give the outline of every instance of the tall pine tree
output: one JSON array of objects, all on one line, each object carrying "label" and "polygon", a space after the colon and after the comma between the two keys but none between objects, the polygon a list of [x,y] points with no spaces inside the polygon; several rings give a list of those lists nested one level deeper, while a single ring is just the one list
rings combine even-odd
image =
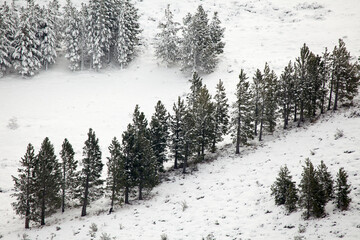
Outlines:
[{"label": "tall pine tree", "polygon": [[335,194],[336,204],[339,209],[343,211],[343,210],[347,210],[351,201],[351,199],[349,195],[351,191],[351,186],[348,182],[348,176],[344,168],[340,168],[338,174],[337,172],[337,177],[335,190]]},{"label": "tall pine tree", "polygon": [[184,150],[185,146],[184,137],[185,119],[186,113],[186,107],[184,101],[179,97],[178,96],[178,100],[173,106],[173,112],[174,112],[170,119],[170,126],[171,134],[170,138],[171,140],[170,147],[173,154],[174,160],[174,168],[177,169],[178,167],[178,163],[183,161],[184,159]]}]

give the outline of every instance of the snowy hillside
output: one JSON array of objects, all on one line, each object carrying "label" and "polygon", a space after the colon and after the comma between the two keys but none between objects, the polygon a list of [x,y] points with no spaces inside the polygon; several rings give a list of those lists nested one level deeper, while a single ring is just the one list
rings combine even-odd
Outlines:
[{"label": "snowy hillside", "polygon": [[[265,61],[279,74],[288,62],[298,56],[300,48],[305,41],[312,52],[321,54],[326,46],[332,51],[339,38],[343,38],[349,51],[357,58],[360,54],[360,2],[356,0],[338,1],[266,0],[230,1],[213,0],[205,1],[186,0],[180,1],[143,0],[136,3],[141,15],[140,22],[143,29],[141,52],[128,68],[122,70],[112,67],[99,72],[87,71],[72,73],[67,68],[67,62],[62,56],[47,72],[43,71],[33,78],[25,79],[13,75],[0,79],[0,191],[0,234],[5,239],[21,239],[23,232],[23,220],[16,216],[10,204],[13,185],[11,175],[16,175],[16,170],[29,142],[38,150],[43,139],[49,136],[58,154],[62,141],[66,136],[73,145],[77,159],[81,159],[81,153],[88,129],[93,128],[99,138],[104,160],[108,153],[107,149],[113,136],[120,137],[130,120],[135,104],[139,104],[149,119],[158,99],[162,100],[169,111],[176,99],[189,89],[188,77],[177,68],[167,69],[156,60],[152,44],[157,25],[167,4],[171,4],[176,20],[180,22],[187,12],[194,12],[199,3],[212,12],[217,10],[225,28],[226,45],[215,73],[203,76],[204,82],[213,94],[217,82],[221,77],[227,90],[228,97],[232,102],[240,68],[244,68],[250,78],[257,68],[263,69]],[[360,112],[359,107],[323,118],[317,124],[283,133],[278,137],[266,136],[264,146],[243,152],[241,157],[235,157],[232,148],[225,148],[213,162],[199,166],[199,171],[185,177],[171,175],[170,180],[154,189],[152,199],[116,210],[114,215],[96,214],[101,209],[107,210],[107,200],[100,201],[90,209],[90,217],[80,218],[80,208],[63,215],[57,214],[48,219],[50,225],[40,229],[35,228],[25,232],[33,239],[88,239],[89,224],[96,223],[99,228],[97,239],[103,231],[118,239],[160,239],[161,234],[167,234],[170,239],[200,239],[211,233],[218,239],[292,239],[299,234],[307,238],[334,239],[342,236],[346,239],[358,239],[360,235],[359,213],[360,209],[359,191],[360,178],[357,172],[360,168],[360,118],[348,118],[352,110]],[[303,161],[309,156],[316,166],[323,159],[334,176],[339,167],[344,167],[348,172],[350,182],[353,186],[351,208],[345,213],[339,213],[331,203],[327,205],[326,211],[329,215],[325,219],[302,221],[300,212],[286,216],[283,208],[275,206],[269,190],[281,165],[287,164],[295,179],[299,184]],[[334,141],[334,135],[337,128],[344,130],[344,137]],[[306,232],[299,233],[299,225],[305,226]],[[185,201],[189,208],[182,209]],[[283,226],[295,226],[290,229]],[[83,1],[76,1],[78,6]]]}]

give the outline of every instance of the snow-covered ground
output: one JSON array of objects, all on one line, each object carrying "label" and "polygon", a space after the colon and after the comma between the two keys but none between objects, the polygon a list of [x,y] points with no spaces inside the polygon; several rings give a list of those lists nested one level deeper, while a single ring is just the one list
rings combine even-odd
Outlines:
[{"label": "snow-covered ground", "polygon": [[[212,93],[220,77],[224,82],[228,95],[232,100],[240,68],[244,68],[251,78],[256,68],[263,69],[266,60],[278,75],[289,61],[298,56],[300,48],[305,41],[312,51],[319,54],[327,47],[331,50],[342,37],[353,56],[360,56],[360,2],[356,0],[337,1],[265,0],[233,1],[210,0],[206,1],[185,0],[181,1],[144,0],[136,2],[141,14],[143,45],[138,58],[125,70],[110,68],[99,72],[87,71],[73,73],[67,70],[66,60],[60,57],[56,65],[49,70],[29,79],[12,76],[0,79],[0,190],[0,233],[4,239],[19,239],[23,232],[23,220],[16,216],[10,205],[13,184],[11,175],[16,175],[16,170],[29,142],[38,149],[43,139],[49,137],[58,153],[65,136],[73,144],[77,159],[81,159],[81,153],[88,129],[93,128],[100,140],[104,162],[107,155],[107,148],[114,136],[120,137],[131,117],[135,104],[139,104],[149,119],[157,101],[162,99],[169,111],[178,96],[184,94],[188,88],[188,77],[176,68],[167,69],[155,60],[152,44],[159,18],[163,16],[163,10],[169,2],[177,20],[181,21],[187,12],[194,12],[200,2],[211,12],[218,11],[225,27],[225,51],[215,72],[202,77]],[[210,164],[199,166],[199,171],[184,178],[178,177],[155,188],[152,199],[119,209],[115,214],[95,216],[95,212],[106,208],[107,201],[101,201],[93,206],[90,216],[79,219],[80,209],[74,209],[63,215],[57,214],[47,220],[50,225],[40,229],[36,228],[26,232],[33,239],[47,239],[56,233],[55,239],[88,239],[89,225],[93,222],[99,226],[98,239],[101,232],[106,232],[120,239],[159,239],[163,232],[171,239],[200,239],[213,231],[216,239],[284,239],[302,235],[310,239],[315,237],[331,239],[344,235],[345,239],[360,239],[359,191],[360,177],[356,174],[360,168],[360,118],[348,118],[341,114],[332,118],[328,116],[315,125],[282,134],[279,138],[267,138],[263,147],[242,153],[242,157],[235,157],[228,148],[220,152],[218,159]],[[327,207],[328,217],[320,220],[302,221],[300,212],[288,216],[284,216],[284,209],[275,206],[269,189],[281,165],[286,163],[298,183],[301,175],[301,166],[308,155],[316,165],[323,159],[334,175],[341,165],[349,172],[349,180],[353,185],[351,210],[344,214],[336,211],[331,203]],[[345,136],[338,140],[334,140],[336,128],[343,129]],[[297,227],[301,224],[307,227],[305,233],[300,234]],[[185,200],[189,207],[182,212],[182,204]],[[285,225],[296,226],[289,230]],[[349,154],[343,151],[356,151]],[[56,226],[60,226],[60,230],[56,231]]]}]

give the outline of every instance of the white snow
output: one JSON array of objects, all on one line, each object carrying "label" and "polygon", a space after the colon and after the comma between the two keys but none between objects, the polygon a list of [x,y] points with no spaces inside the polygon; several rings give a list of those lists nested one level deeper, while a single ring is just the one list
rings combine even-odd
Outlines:
[{"label": "white snow", "polygon": [[[343,235],[344,239],[360,239],[360,227],[359,172],[360,166],[360,118],[348,118],[350,111],[320,118],[319,123],[266,138],[263,146],[245,150],[240,157],[233,155],[233,148],[223,148],[214,162],[197,166],[200,170],[185,176],[170,176],[171,181],[162,184],[153,190],[151,199],[117,209],[115,214],[106,215],[108,201],[103,199],[92,206],[88,217],[80,218],[80,209],[73,209],[64,214],[57,214],[47,219],[49,226],[23,231],[23,220],[15,214],[10,204],[13,185],[11,175],[17,175],[16,169],[29,141],[38,149],[43,139],[49,137],[58,153],[65,136],[73,144],[77,159],[81,159],[82,148],[89,127],[93,128],[100,140],[104,162],[107,155],[107,148],[114,136],[120,137],[130,120],[135,104],[139,105],[149,119],[159,98],[170,111],[174,101],[188,90],[188,77],[177,68],[167,69],[156,61],[152,45],[158,22],[162,17],[166,5],[170,3],[176,20],[180,21],[188,11],[194,12],[200,1],[190,0],[177,1],[145,0],[136,2],[141,14],[143,46],[139,55],[127,69],[120,70],[113,67],[96,72],[86,71],[73,73],[67,70],[67,63],[62,56],[54,66],[27,80],[17,76],[10,76],[0,79],[0,190],[0,233],[4,239],[20,239],[25,232],[32,239],[88,239],[89,224],[96,223],[99,228],[97,240],[103,231],[118,239],[159,239],[164,232],[171,239],[200,239],[213,232],[216,239],[293,239],[295,235],[308,238],[333,239]],[[232,101],[240,67],[244,68],[251,79],[256,68],[263,69],[266,60],[279,75],[288,61],[298,56],[300,48],[305,41],[312,51],[319,54],[327,47],[332,50],[339,38],[343,38],[349,51],[357,58],[360,54],[360,2],[356,0],[339,1],[263,0],[235,1],[207,0],[200,3],[211,12],[219,10],[219,16],[226,28],[225,35],[226,46],[219,65],[214,73],[202,77],[212,93],[219,78],[223,80],[229,97]],[[353,187],[351,209],[344,213],[337,211],[332,203],[326,206],[327,217],[323,219],[303,221],[301,217],[301,210],[286,217],[284,208],[275,206],[270,193],[270,186],[273,182],[281,165],[286,163],[298,184],[301,176],[302,167],[305,157],[310,157],[316,166],[323,159],[334,176],[341,166],[349,173],[349,180]],[[334,141],[334,135],[337,128],[344,130],[344,137]],[[299,233],[300,224],[306,227],[305,233]],[[183,211],[182,206],[184,200],[189,207]],[[94,214],[103,209],[106,213]],[[283,227],[291,224],[292,230]]]}]

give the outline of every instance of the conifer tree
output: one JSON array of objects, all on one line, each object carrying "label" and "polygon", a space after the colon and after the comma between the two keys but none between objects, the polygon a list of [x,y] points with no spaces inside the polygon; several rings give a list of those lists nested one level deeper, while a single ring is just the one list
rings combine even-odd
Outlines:
[{"label": "conifer tree", "polygon": [[329,172],[327,167],[323,161],[322,160],[320,164],[318,167],[317,171],[320,183],[323,189],[325,196],[325,198],[326,202],[330,201],[333,197],[333,180],[330,172]]},{"label": "conifer tree", "polygon": [[194,129],[195,121],[193,114],[192,115],[191,110],[188,106],[188,108],[185,113],[184,122],[183,134],[184,138],[184,147],[183,154],[184,158],[182,164],[182,169],[183,167],[182,173],[184,174],[186,173],[186,169],[188,165],[188,162],[190,158],[194,151],[195,146],[195,141],[196,137]]},{"label": "conifer tree", "polygon": [[173,20],[173,14],[170,8],[170,3],[165,10],[165,16],[163,21],[159,23],[158,28],[160,32],[156,34],[155,51],[156,56],[164,62],[169,67],[177,63],[180,57],[180,48],[179,50],[180,39],[177,35],[179,29],[179,23]]},{"label": "conifer tree", "polygon": [[304,216],[306,220],[313,216],[318,218],[322,216],[325,212],[325,205],[326,203],[325,194],[320,182],[318,175],[313,165],[309,159],[306,159],[305,164],[303,168],[302,178],[299,186],[300,190],[300,205],[305,208]]},{"label": "conifer tree", "polygon": [[222,141],[223,139],[223,135],[227,134],[228,130],[229,120],[228,108],[229,108],[228,100],[226,96],[225,88],[220,78],[219,82],[216,87],[216,93],[214,97],[215,103],[215,113],[214,122],[215,126],[214,133],[214,137],[212,141],[212,145],[211,149],[214,153],[216,149],[216,143]]},{"label": "conifer tree", "polygon": [[82,206],[82,211],[81,216],[86,216],[87,213],[86,210],[91,201],[99,198],[103,193],[102,186],[104,181],[100,179],[103,166],[103,164],[101,161],[101,156],[102,154],[99,145],[99,141],[96,137],[95,132],[90,128],[88,133],[88,137],[85,143],[83,150],[83,156],[82,163],[83,167],[80,176],[81,192],[80,199]]},{"label": "conifer tree", "polygon": [[124,175],[124,180],[123,184],[124,192],[124,202],[125,204],[129,204],[129,196],[132,190],[132,189],[135,185],[136,178],[135,165],[136,152],[135,146],[136,136],[135,127],[131,124],[127,125],[127,130],[123,132],[122,137],[122,153],[124,161],[123,165]]},{"label": "conifer tree", "polygon": [[39,11],[39,7],[35,5],[33,0],[28,0],[27,6],[26,8],[22,8],[20,16],[19,25],[15,34],[14,39],[14,51],[12,56],[14,60],[14,67],[23,77],[28,76],[33,76],[41,67],[41,60],[42,58],[41,51],[39,51],[40,42],[36,35],[38,28],[38,16],[40,16]]},{"label": "conifer tree", "polygon": [[311,52],[310,57],[308,64],[308,75],[309,79],[308,88],[309,88],[308,92],[308,96],[309,100],[308,99],[306,107],[307,109],[307,115],[310,119],[316,116],[316,112],[320,103],[321,93],[320,91],[322,84],[320,64],[321,64],[321,60],[320,56],[316,56],[312,53]]},{"label": "conifer tree", "polygon": [[124,160],[121,147],[120,142],[114,137],[108,149],[109,149],[110,153],[110,157],[108,157],[107,168],[106,191],[108,192],[111,201],[109,213],[112,213],[115,202],[120,200],[120,193],[124,184],[124,179],[125,175],[124,168]]},{"label": "conifer tree", "polygon": [[155,107],[155,112],[151,119],[150,126],[150,134],[151,144],[155,157],[157,161],[158,169],[160,172],[164,171],[163,167],[163,163],[168,161],[167,156],[167,145],[169,137],[169,126],[168,119],[169,117],[164,105],[163,105],[161,101],[158,101]]},{"label": "conifer tree", "polygon": [[81,64],[82,45],[81,42],[83,32],[81,30],[81,18],[80,13],[72,4],[71,0],[67,0],[66,4],[64,8],[64,42],[66,50],[65,56],[69,61],[69,68],[73,71],[80,70]]},{"label": "conifer tree", "polygon": [[260,120],[260,113],[262,109],[262,91],[261,87],[263,82],[263,77],[261,72],[258,68],[253,78],[253,83],[251,86],[251,91],[253,94],[254,115],[254,135],[257,136],[258,134],[257,128]]},{"label": "conifer tree", "polygon": [[218,17],[218,12],[214,12],[214,14],[212,20],[209,25],[211,40],[212,38],[213,47],[216,54],[220,54],[223,53],[223,50],[225,46],[225,43],[221,40],[223,40],[225,28],[222,28],[220,19]]},{"label": "conifer tree", "polygon": [[348,182],[348,176],[344,168],[340,168],[338,174],[337,172],[337,177],[335,191],[335,196],[337,208],[338,208],[343,211],[348,209],[351,199],[349,195],[351,191],[351,186]]},{"label": "conifer tree", "polygon": [[284,124],[284,130],[288,127],[290,115],[293,110],[294,106],[295,99],[294,98],[294,89],[295,85],[294,72],[291,61],[290,61],[288,65],[285,68],[280,78],[279,87],[279,98],[280,106],[282,107],[282,111]]},{"label": "conifer tree", "polygon": [[138,188],[138,199],[141,200],[143,199],[143,189],[146,188],[150,189],[156,185],[157,181],[157,161],[154,154],[151,146],[150,137],[150,132],[147,127],[148,123],[143,112],[140,112],[139,106],[136,105],[133,116],[133,123],[135,131],[135,138],[134,155],[135,163],[134,161],[135,181]]},{"label": "conifer tree", "polygon": [[182,68],[184,71],[201,72],[209,73],[212,72],[216,65],[217,61],[217,55],[211,38],[210,29],[208,22],[208,17],[202,5],[198,5],[197,12],[193,16],[189,14],[184,18],[183,37],[182,45],[181,49],[182,53]]},{"label": "conifer tree", "polygon": [[28,144],[26,152],[23,158],[20,159],[21,168],[18,168],[18,177],[12,176],[14,183],[14,187],[15,193],[11,196],[16,198],[16,202],[11,203],[17,215],[23,215],[25,218],[25,228],[28,229],[30,225],[30,220],[34,220],[34,215],[33,211],[35,201],[35,197],[34,195],[35,191],[34,186],[35,181],[34,176],[34,172],[36,161],[36,157],[34,153],[34,147],[30,144]]},{"label": "conifer tree", "polygon": [[74,201],[78,187],[78,175],[77,169],[78,161],[74,159],[75,153],[72,146],[69,141],[65,138],[62,145],[62,148],[60,152],[60,156],[62,160],[61,166],[62,170],[62,182],[61,186],[62,196],[62,205],[61,203],[62,212],[64,212],[66,206],[70,206],[68,202]]},{"label": "conifer tree", "polygon": [[352,58],[350,54],[347,50],[344,41],[341,39],[339,39],[339,46],[334,48],[333,53],[333,70],[334,92],[335,96],[334,97],[334,103],[333,110],[337,110],[339,102],[342,103],[352,104],[353,98],[357,94],[359,81],[360,79],[357,73],[358,69],[357,70],[357,65],[350,62],[351,58]]},{"label": "conifer tree", "polygon": [[170,143],[172,154],[173,152],[174,160],[174,169],[178,169],[178,164],[179,162],[184,160],[184,150],[185,146],[184,137],[185,122],[186,110],[185,104],[181,97],[178,97],[178,101],[173,105],[173,112],[174,112],[170,119],[171,141],[171,145]]},{"label": "conifer tree", "polygon": [[12,42],[12,33],[15,31],[12,19],[15,17],[11,15],[11,11],[9,6],[8,6],[5,1],[2,6],[0,8],[0,79],[6,73],[8,69],[12,66],[12,62],[11,55],[13,51]]},{"label": "conifer tree", "polygon": [[57,209],[61,206],[61,198],[60,194],[61,182],[61,166],[57,159],[54,151],[54,147],[47,137],[46,137],[43,142],[40,150],[37,156],[36,161],[36,166],[34,170],[35,186],[35,196],[36,200],[34,208],[35,213],[37,217],[35,221],[39,221],[41,225],[45,225],[45,217],[55,213]]},{"label": "conifer tree", "polygon": [[237,85],[236,94],[235,92],[236,97],[236,101],[233,106],[234,111],[233,112],[232,120],[234,141],[236,144],[236,149],[235,153],[238,154],[240,153],[240,144],[245,145],[249,139],[253,139],[253,127],[252,123],[253,119],[253,107],[251,103],[252,99],[252,95],[250,91],[248,79],[243,69],[241,69],[239,76],[239,81]]},{"label": "conifer tree", "polygon": [[330,54],[327,49],[326,47],[325,50],[322,56],[322,58],[320,64],[320,79],[321,83],[320,94],[320,110],[321,114],[325,113],[326,107],[325,109],[326,98],[328,91],[328,84],[330,84],[331,73],[331,69]]},{"label": "conifer tree", "polygon": [[285,206],[289,213],[293,212],[296,208],[296,204],[298,199],[296,185],[295,187],[295,182],[292,181],[292,177],[286,165],[283,167],[281,167],[277,178],[273,185],[271,187],[271,191],[272,191],[271,195],[274,195],[275,199],[275,204],[278,205],[285,205]]},{"label": "conifer tree", "polygon": [[264,123],[266,128],[268,132],[273,133],[275,130],[276,122],[278,115],[278,83],[277,78],[274,71],[270,71],[270,69],[267,64],[266,64],[263,77],[264,77],[264,81],[266,85],[266,89],[264,107],[264,115],[265,119]]},{"label": "conifer tree", "polygon": [[116,60],[120,66],[122,68],[123,68],[128,65],[130,57],[133,53],[129,45],[130,45],[130,30],[126,27],[128,27],[128,25],[125,18],[126,16],[125,12],[126,10],[126,6],[123,2],[120,6],[120,12],[118,18],[118,29],[116,39]]}]

